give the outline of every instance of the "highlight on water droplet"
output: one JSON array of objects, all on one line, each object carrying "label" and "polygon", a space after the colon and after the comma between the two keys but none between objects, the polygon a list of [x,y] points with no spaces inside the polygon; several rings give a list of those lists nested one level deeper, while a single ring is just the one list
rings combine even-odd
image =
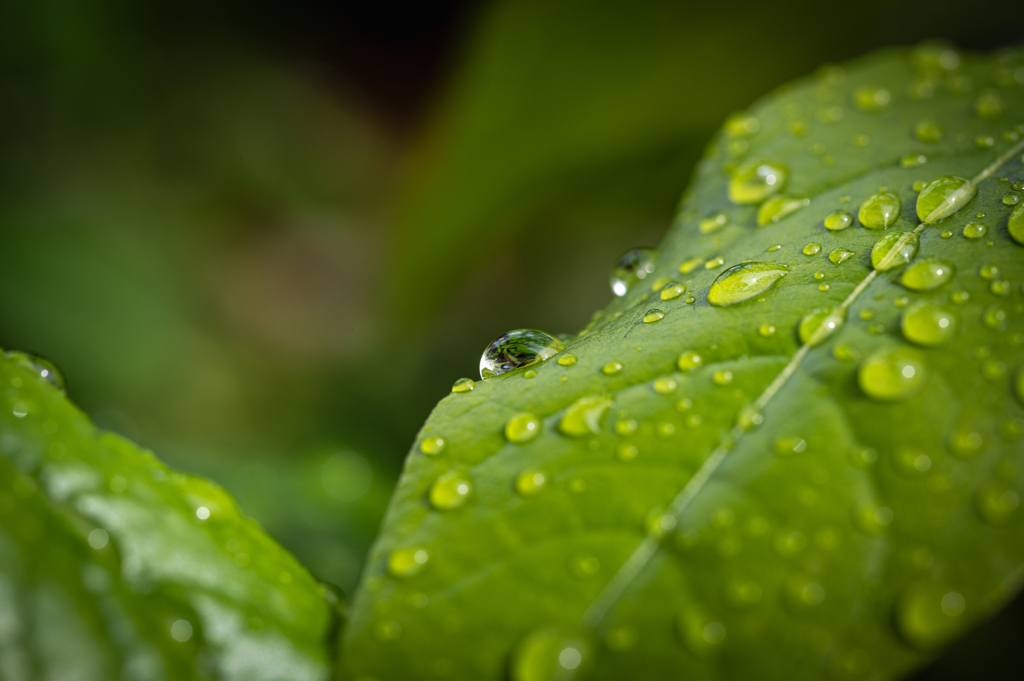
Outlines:
[{"label": "highlight on water droplet", "polygon": [[480,374],[483,379],[495,377],[509,372],[521,367],[532,365],[546,360],[564,350],[565,346],[561,341],[547,333],[533,329],[518,329],[501,335],[485,349],[480,361]]},{"label": "highlight on water droplet", "polygon": [[866,395],[880,401],[897,401],[909,399],[918,393],[924,385],[926,380],[925,364],[919,355],[911,349],[897,346],[883,348],[874,352],[862,362],[858,372],[858,383]]},{"label": "highlight on water droplet", "polygon": [[809,205],[811,200],[806,198],[773,197],[765,201],[761,206],[757,215],[757,222],[759,226],[764,226],[769,224],[773,224]]},{"label": "highlight on water droplet", "polygon": [[869,197],[861,204],[858,214],[858,219],[863,226],[870,229],[885,229],[895,224],[898,219],[902,204],[898,195],[889,191],[881,191]]},{"label": "highlight on water droplet", "polygon": [[541,422],[535,415],[528,413],[521,413],[510,418],[505,427],[504,432],[508,441],[517,444],[524,444],[533,440],[541,433]]},{"label": "highlight on water droplet", "polygon": [[619,257],[610,275],[609,281],[613,292],[616,296],[624,296],[627,292],[636,282],[644,279],[656,270],[657,260],[657,253],[654,249],[646,248],[635,248],[628,251]]},{"label": "highlight on water droplet", "polygon": [[572,630],[556,626],[548,626],[533,631],[520,642],[513,652],[509,668],[511,681],[572,681],[584,676],[590,665],[590,648],[585,636]]},{"label": "highlight on water droplet", "polygon": [[954,312],[928,301],[919,300],[905,310],[901,318],[901,327],[904,337],[915,344],[927,347],[933,347],[941,345],[951,340],[955,333],[959,322]]},{"label": "highlight on water droplet", "polygon": [[456,380],[452,387],[451,391],[454,393],[464,393],[472,391],[475,387],[475,381],[469,378],[461,378]]},{"label": "highlight on water droplet", "polygon": [[713,283],[708,293],[708,303],[714,306],[724,307],[736,304],[757,296],[771,289],[777,281],[790,272],[788,267],[779,263],[749,262],[731,267],[720,274]]},{"label": "highlight on water droplet", "polygon": [[423,439],[420,444],[420,449],[422,453],[429,455],[436,455],[442,452],[446,446],[446,442],[444,438],[439,436],[431,436]]},{"label": "highlight on water droplet", "polygon": [[644,315],[643,320],[644,323],[653,323],[657,322],[661,320],[665,317],[665,313],[659,309],[651,309]]},{"label": "highlight on water droplet", "polygon": [[421,547],[410,547],[393,550],[389,555],[387,561],[387,570],[393,576],[399,578],[407,578],[419,573],[425,566],[430,558],[427,551]]},{"label": "highlight on water droplet", "polygon": [[788,169],[784,165],[772,162],[752,162],[742,166],[732,175],[729,185],[729,196],[732,203],[743,204],[760,203],[769,197],[782,191],[788,181]]},{"label": "highlight on water droplet", "polygon": [[541,492],[547,482],[547,477],[545,473],[537,470],[529,470],[520,474],[516,479],[514,484],[516,492],[522,496],[533,496]]},{"label": "highlight on water droplet", "polygon": [[942,176],[928,183],[921,191],[917,199],[916,212],[920,221],[931,224],[957,212],[970,202],[976,194],[976,186],[966,179],[954,176]]},{"label": "highlight on water droplet", "polygon": [[853,223],[853,216],[848,212],[841,210],[836,210],[829,214],[824,220],[824,226],[830,231],[840,231],[850,227]]},{"label": "highlight on water droplet", "polygon": [[839,308],[817,308],[804,315],[798,327],[798,336],[801,343],[816,346],[833,334],[845,321],[845,313]]},{"label": "highlight on water droplet", "polygon": [[466,473],[452,469],[438,477],[432,485],[429,492],[429,501],[434,508],[441,510],[451,510],[463,506],[468,500],[473,488],[472,481]]},{"label": "highlight on water droplet", "polygon": [[952,280],[956,272],[955,267],[952,263],[935,257],[929,257],[916,262],[905,270],[900,277],[900,283],[905,287],[911,290],[921,292],[933,290],[942,286]]},{"label": "highlight on water droplet", "polygon": [[604,415],[613,403],[612,397],[605,395],[588,395],[580,398],[567,409],[560,420],[558,428],[565,435],[572,437],[583,437],[600,434],[601,421]]},{"label": "highlight on water droplet", "polygon": [[908,264],[917,253],[919,242],[918,236],[910,232],[892,232],[881,238],[872,249],[871,256],[872,266],[879,271],[887,271]]}]

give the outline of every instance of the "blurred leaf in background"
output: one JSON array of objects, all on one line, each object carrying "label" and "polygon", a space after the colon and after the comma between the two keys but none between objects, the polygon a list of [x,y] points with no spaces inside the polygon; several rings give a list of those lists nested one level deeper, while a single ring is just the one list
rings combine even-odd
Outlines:
[{"label": "blurred leaf in background", "polygon": [[427,7],[390,2],[323,10],[310,3],[162,3],[147,8],[124,0],[88,3],[47,0],[0,8],[0,62],[3,74],[0,173],[0,346],[36,351],[57,360],[69,378],[71,396],[98,421],[158,451],[170,464],[215,479],[320,578],[352,588],[413,434],[456,377],[473,374],[480,349],[508,327],[576,331],[611,296],[604,283],[612,259],[629,247],[659,241],[700,150],[726,115],[796,76],[884,45],[938,37],[986,50],[1024,38],[1012,4],[980,0],[966,13],[952,2],[861,2],[838,21],[807,0],[781,6],[741,0],[725,6],[655,1],[444,3]]}]

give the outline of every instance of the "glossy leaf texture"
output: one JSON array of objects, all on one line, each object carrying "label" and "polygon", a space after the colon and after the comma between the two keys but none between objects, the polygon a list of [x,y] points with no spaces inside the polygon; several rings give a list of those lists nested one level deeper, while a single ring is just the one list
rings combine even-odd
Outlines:
[{"label": "glossy leaf texture", "polygon": [[671,229],[658,249],[656,270],[603,310],[556,358],[488,380],[442,399],[415,443],[353,605],[341,655],[347,679],[691,679],[894,678],[930,658],[945,643],[991,614],[1017,591],[1024,562],[1024,518],[1021,509],[1024,419],[1024,251],[1007,233],[1008,219],[1023,193],[1024,63],[1018,51],[978,57],[941,46],[883,52],[795,83],[730,119],[707,151]]},{"label": "glossy leaf texture", "polygon": [[331,639],[341,619],[335,598],[253,521],[245,518],[226,492],[207,481],[171,471],[151,455],[116,435],[98,430],[41,371],[53,371],[18,352],[0,356],[0,385],[4,385],[0,415],[0,679],[80,679],[84,681],[118,679],[326,680],[330,674]]}]

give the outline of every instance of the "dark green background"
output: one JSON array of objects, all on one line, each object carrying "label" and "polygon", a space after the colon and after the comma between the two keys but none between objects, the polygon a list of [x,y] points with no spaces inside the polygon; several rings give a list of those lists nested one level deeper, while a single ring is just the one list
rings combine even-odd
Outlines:
[{"label": "dark green background", "polygon": [[[72,398],[102,426],[136,439],[174,466],[208,476],[237,495],[240,505],[323,579],[351,590],[414,432],[456,378],[475,375],[480,349],[508,328],[577,331],[610,296],[605,279],[612,260],[626,248],[658,242],[701,149],[726,116],[791,79],[882,46],[945,38],[967,49],[988,50],[1024,42],[1024,14],[1013,2],[858,2],[837,8],[818,3],[522,2],[342,5],[323,11],[312,3],[88,2],[41,0],[0,7],[0,346],[44,353],[65,369]],[[1020,666],[1011,653],[1024,632],[1024,609],[1019,602],[990,626],[962,642],[920,678],[1002,678]]]}]

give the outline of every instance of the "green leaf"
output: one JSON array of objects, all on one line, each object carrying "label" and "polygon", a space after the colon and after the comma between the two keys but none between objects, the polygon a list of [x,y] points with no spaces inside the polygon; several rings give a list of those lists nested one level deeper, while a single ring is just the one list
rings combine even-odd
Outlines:
[{"label": "green leaf", "polygon": [[322,680],[329,677],[331,640],[339,623],[333,597],[253,522],[243,517],[233,500],[221,489],[204,480],[171,471],[152,456],[119,437],[96,429],[62,394],[52,369],[19,352],[0,357],[0,383],[5,387],[0,415],[0,674],[3,678],[156,679]]},{"label": "green leaf", "polygon": [[[1024,564],[1021,457],[1024,344],[1024,252],[1006,233],[1013,204],[1021,196],[1024,100],[1018,52],[980,58],[937,46],[878,54],[795,84],[729,121],[711,145],[659,251],[656,271],[609,305],[565,350],[576,362],[547,362],[477,383],[474,390],[445,397],[425,425],[420,438],[442,436],[446,445],[430,456],[414,445],[353,607],[344,642],[346,668],[353,678],[559,679],[686,678],[892,678],[930,658],[941,645],[987,617],[1017,591]],[[558,425],[586,399],[613,400],[591,437],[567,437]],[[433,482],[454,471],[464,489],[459,507],[435,509],[429,501]],[[541,423],[539,435],[517,444],[504,439],[505,423],[524,412]],[[799,199],[789,212],[762,205],[779,197]],[[392,569],[395,556],[415,556],[415,570]]]}]

